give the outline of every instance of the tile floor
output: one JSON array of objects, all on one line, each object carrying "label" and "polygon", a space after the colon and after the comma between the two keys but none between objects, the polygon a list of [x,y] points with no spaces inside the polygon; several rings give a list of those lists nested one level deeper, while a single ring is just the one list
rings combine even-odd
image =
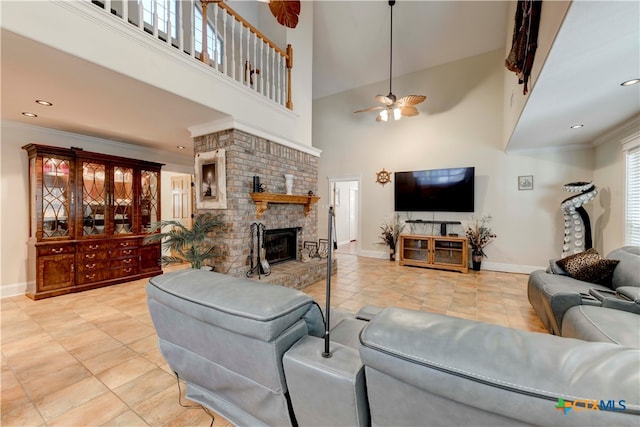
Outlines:
[{"label": "tile floor", "polygon": [[[179,403],[176,380],[157,349],[156,337],[145,301],[145,286],[149,279],[34,302],[23,296],[2,299],[0,312],[2,369],[1,386],[1,426],[208,426],[211,420],[202,409],[182,407]],[[465,274],[400,266],[389,261],[354,256],[347,250],[335,255],[339,262],[339,272],[332,280],[332,306],[354,311],[366,304],[381,306],[398,306],[484,321],[532,331],[544,332],[543,326],[529,305],[526,295],[526,275],[482,271]],[[324,280],[305,289],[324,307]],[[224,418],[216,416],[214,426],[230,425]]]}]

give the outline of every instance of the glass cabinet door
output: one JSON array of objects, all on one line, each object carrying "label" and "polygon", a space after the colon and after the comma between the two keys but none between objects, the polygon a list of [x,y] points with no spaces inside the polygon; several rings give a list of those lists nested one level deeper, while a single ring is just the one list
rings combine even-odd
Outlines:
[{"label": "glass cabinet door", "polygon": [[140,199],[141,219],[141,231],[145,233],[150,232],[153,224],[160,221],[159,212],[159,194],[158,190],[159,172],[154,171],[141,170],[141,195]]},{"label": "glass cabinet door", "polygon": [[46,155],[42,157],[42,203],[41,207],[42,229],[42,238],[70,237],[72,231],[69,227],[71,218],[70,218],[72,194],[70,187],[70,178],[71,162],[69,159],[50,157]]},{"label": "glass cabinet door", "polygon": [[82,220],[82,236],[105,235],[106,196],[107,190],[105,183],[106,175],[106,165],[102,163],[83,161],[82,166],[82,210],[81,214]]},{"label": "glass cabinet door", "polygon": [[134,198],[133,177],[133,168],[114,166],[113,171],[113,180],[114,184],[113,191],[113,210],[114,232],[115,235],[132,233],[133,205]]}]

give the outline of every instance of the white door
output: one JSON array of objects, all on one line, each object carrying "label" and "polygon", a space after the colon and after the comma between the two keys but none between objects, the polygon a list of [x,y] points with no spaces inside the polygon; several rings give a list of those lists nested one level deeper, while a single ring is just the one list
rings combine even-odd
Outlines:
[{"label": "white door", "polygon": [[350,188],[349,191],[349,240],[352,242],[358,239],[357,231],[358,233],[358,189],[354,188]]}]

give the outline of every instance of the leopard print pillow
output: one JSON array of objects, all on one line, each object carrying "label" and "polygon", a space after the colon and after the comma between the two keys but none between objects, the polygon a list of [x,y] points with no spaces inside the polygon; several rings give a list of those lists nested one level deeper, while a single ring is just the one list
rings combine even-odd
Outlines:
[{"label": "leopard print pillow", "polygon": [[612,260],[601,257],[595,249],[591,248],[586,251],[577,254],[571,255],[557,261],[557,264],[567,272],[572,277],[578,280],[610,286],[614,270],[619,262],[619,260]]}]

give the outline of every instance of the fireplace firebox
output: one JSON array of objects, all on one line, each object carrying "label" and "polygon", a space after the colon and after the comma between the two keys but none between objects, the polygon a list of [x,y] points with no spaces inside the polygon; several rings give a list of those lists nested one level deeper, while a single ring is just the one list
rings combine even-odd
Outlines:
[{"label": "fireplace firebox", "polygon": [[298,228],[283,228],[279,229],[265,230],[264,239],[264,246],[266,254],[266,258],[270,265],[297,259],[298,233]]}]

